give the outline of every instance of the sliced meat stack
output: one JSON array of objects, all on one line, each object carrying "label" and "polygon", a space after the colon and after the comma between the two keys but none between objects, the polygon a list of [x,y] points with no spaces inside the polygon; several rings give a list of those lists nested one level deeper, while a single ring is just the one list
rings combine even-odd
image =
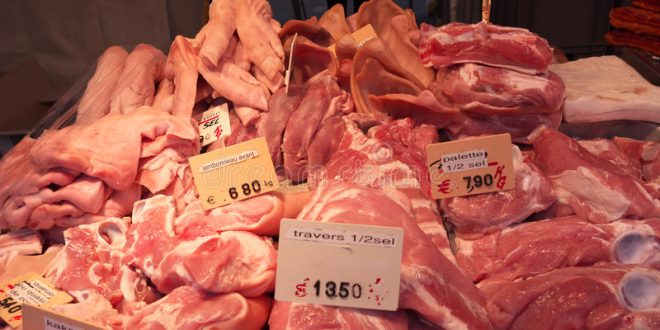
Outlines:
[{"label": "sliced meat stack", "polygon": [[547,70],[553,54],[546,40],[524,29],[497,26],[481,22],[476,24],[453,23],[437,28],[422,23],[422,40],[420,44],[420,53],[423,63],[438,69],[434,91],[438,99],[448,98],[461,111],[447,128],[452,137],[458,139],[465,137],[501,133],[510,133],[515,143],[529,143],[529,136],[537,128],[543,126],[557,128],[562,120],[560,110],[564,97],[564,85],[557,75]]}]

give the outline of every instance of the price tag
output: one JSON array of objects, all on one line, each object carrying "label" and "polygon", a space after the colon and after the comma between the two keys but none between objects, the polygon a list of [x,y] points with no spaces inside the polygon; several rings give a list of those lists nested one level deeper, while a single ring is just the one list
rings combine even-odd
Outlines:
[{"label": "price tag", "polygon": [[98,326],[56,313],[50,310],[40,307],[29,305],[24,305],[23,308],[24,322],[23,329],[40,330],[103,330],[103,328]]},{"label": "price tag", "polygon": [[393,311],[398,308],[401,263],[403,242],[403,228],[320,222],[284,219],[281,223],[279,240],[278,263],[276,278],[275,300]]},{"label": "price tag", "polygon": [[292,66],[293,64],[294,51],[298,34],[296,33],[295,32],[290,48],[289,59],[288,63],[288,67],[285,73],[284,86],[285,84],[285,93],[288,94],[290,80],[293,68]]},{"label": "price tag", "polygon": [[489,136],[479,137],[427,145],[427,159],[434,198],[441,199],[451,197],[471,195],[513,189],[515,185],[515,176],[513,171],[512,150],[511,138],[509,133]]},{"label": "price tag", "polygon": [[23,321],[22,308],[27,305],[33,305],[45,307],[71,302],[73,298],[64,292],[54,289],[52,284],[35,272],[30,272],[17,277],[0,287],[0,317],[8,323],[11,327],[15,328],[21,325]]},{"label": "price tag", "polygon": [[202,113],[202,116],[199,122],[200,140],[201,146],[206,146],[216,141],[222,137],[231,135],[231,127],[229,118],[228,105],[225,103],[214,107]]},{"label": "price tag", "polygon": [[234,202],[275,190],[279,188],[277,177],[266,142],[265,138],[261,137],[246,142],[219,149],[189,158],[189,162],[192,170],[195,185],[200,195],[203,209],[208,210]]},{"label": "price tag", "polygon": [[[350,35],[356,40],[358,48],[362,47],[368,41],[377,37],[377,35],[375,31],[371,25],[367,23],[367,25],[359,29]],[[335,43],[327,48],[331,51],[336,55],[335,50]]]}]

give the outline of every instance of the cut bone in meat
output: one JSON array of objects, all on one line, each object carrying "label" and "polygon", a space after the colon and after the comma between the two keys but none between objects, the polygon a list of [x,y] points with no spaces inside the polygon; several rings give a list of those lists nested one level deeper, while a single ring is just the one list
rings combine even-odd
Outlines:
[{"label": "cut bone in meat", "polygon": [[458,264],[465,273],[476,282],[492,277],[498,277],[513,280],[545,273],[554,269],[573,266],[590,266],[600,262],[628,264],[642,264],[658,269],[660,265],[660,223],[660,219],[636,220],[619,220],[606,224],[593,224],[576,216],[563,217],[519,224],[474,240],[456,238],[456,253]]},{"label": "cut bone in meat", "polygon": [[660,323],[660,276],[658,272],[646,268],[631,266],[622,266],[609,264],[598,267],[575,267],[560,269],[524,280],[515,282],[499,278],[495,278],[481,282],[479,286],[488,298],[488,310],[495,329],[578,329],[582,328],[605,329],[656,329]]},{"label": "cut bone in meat", "polygon": [[126,233],[129,225],[126,220],[109,218],[107,220],[87,225],[83,225],[69,229],[64,232],[66,245],[53,262],[51,268],[46,270],[45,275],[56,287],[69,293],[79,301],[84,301],[94,293],[101,294],[116,307],[120,302],[126,308],[130,309],[131,304],[144,301],[149,302],[155,295],[147,285],[146,279],[132,270],[122,262],[125,256],[123,249],[126,243]]},{"label": "cut bone in meat", "polygon": [[178,288],[165,297],[137,312],[127,321],[126,329],[234,329],[257,330],[262,328],[266,322],[271,304],[270,297],[261,297],[247,299],[236,293],[230,293],[218,295],[210,295],[199,291],[189,286],[183,286]]},{"label": "cut bone in meat", "polygon": [[546,40],[525,29],[499,26],[482,22],[474,24],[451,23],[437,28],[427,24],[421,23],[422,40],[420,44],[420,54],[424,64],[438,68],[448,67],[453,64],[475,62],[509,69],[527,73],[534,73],[545,72],[552,58],[552,52]]},{"label": "cut bone in meat", "polygon": [[444,199],[441,204],[444,213],[448,216],[449,220],[456,228],[457,233],[462,236],[467,235],[477,235],[498,230],[524,220],[532,214],[548,208],[555,200],[551,182],[533,162],[532,158],[528,154],[523,154],[517,146],[513,146],[513,164],[516,185],[512,190]]},{"label": "cut bone in meat", "polygon": [[642,181],[629,175],[615,165],[589,152],[576,141],[556,130],[550,129],[543,129],[534,139],[534,149],[536,153],[536,162],[552,181],[559,202],[570,205],[574,212],[578,215],[598,223],[613,221],[628,216],[646,218],[660,216],[660,201],[652,196],[644,186]]},{"label": "cut bone in meat", "polygon": [[167,293],[182,285],[192,285],[209,292],[222,293],[237,292],[247,297],[257,297],[273,290],[275,282],[276,252],[270,239],[257,236],[249,232],[233,231],[229,231],[218,234],[200,237],[189,241],[182,241],[163,258],[151,279],[160,291]]},{"label": "cut bone in meat", "polygon": [[660,87],[653,85],[647,81],[632,67],[616,56],[603,56],[601,57],[592,57],[550,66],[551,70],[560,76],[566,86],[566,98],[563,108],[565,120],[570,123],[595,122],[614,120],[641,120],[660,123]]},{"label": "cut bone in meat", "polygon": [[372,121],[376,123],[371,116],[355,114],[344,118],[345,130],[339,146],[318,176],[330,178],[340,178],[358,183],[360,185],[381,189],[388,192],[397,191],[389,196],[404,205],[410,205],[414,211],[417,224],[432,240],[437,247],[450,261],[454,262],[454,257],[450,249],[446,232],[443,226],[437,205],[431,196],[424,153],[427,144],[435,142],[439,139],[433,126],[423,125],[414,128],[411,120],[398,120],[374,126],[365,134],[359,125]]},{"label": "cut bone in meat", "polygon": [[[362,187],[356,184],[335,180],[322,181],[307,205],[298,216],[299,220],[402,227],[404,231],[404,249],[401,268],[401,282],[399,308],[414,310],[428,322],[438,327],[451,328],[490,328],[481,294],[466,276],[439,251],[431,240],[416,224],[412,210],[403,206],[380,191],[375,189]],[[336,313],[329,306],[323,313]]]}]

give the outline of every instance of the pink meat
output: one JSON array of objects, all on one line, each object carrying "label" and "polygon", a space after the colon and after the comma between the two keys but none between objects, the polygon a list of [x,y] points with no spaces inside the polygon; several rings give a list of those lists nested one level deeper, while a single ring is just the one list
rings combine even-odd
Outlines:
[{"label": "pink meat", "polygon": [[272,11],[269,3],[264,0],[245,0],[236,3],[236,26],[239,39],[240,39],[251,62],[255,64],[269,79],[284,71],[284,66],[283,62],[284,54],[283,48],[277,33],[270,24],[269,20],[272,16]]},{"label": "pink meat", "polygon": [[268,94],[268,90],[254,77],[247,71],[241,68],[229,60],[221,59],[216,66],[209,66],[202,61],[198,65],[198,71],[217,93],[221,96],[239,104],[255,108],[261,110],[267,110]]},{"label": "pink meat", "polygon": [[154,295],[143,277],[121,262],[124,257],[123,249],[126,242],[126,233],[128,229],[128,224],[125,220],[109,218],[105,221],[71,228],[65,231],[66,246],[56,257],[49,269],[45,270],[45,275],[56,287],[69,293],[79,301],[84,301],[96,293],[103,295],[114,306],[121,304],[127,308],[132,304],[144,301],[148,302]]},{"label": "pink meat", "polygon": [[40,254],[43,252],[43,239],[39,232],[28,229],[21,229],[0,235],[0,256],[11,254],[27,255]]},{"label": "pink meat", "polygon": [[[404,230],[404,249],[401,269],[400,308],[413,310],[419,314],[428,322],[438,327],[451,328],[461,327],[487,329],[491,327],[483,307],[485,303],[481,294],[467,277],[439,251],[430,238],[418,227],[411,207],[402,205],[379,190],[359,186],[358,184],[335,180],[326,180],[316,190],[310,201],[296,218],[300,220],[400,227]],[[323,307],[319,313],[334,313],[333,308]],[[307,324],[313,320],[303,320]]]},{"label": "pink meat", "polygon": [[287,329],[338,329],[379,329],[388,330],[407,329],[408,318],[404,311],[391,312],[350,308],[316,305],[310,304],[294,303],[282,301],[275,301],[268,323],[269,327],[274,330]]},{"label": "pink meat", "polygon": [[266,138],[273,163],[277,168],[283,163],[281,151],[281,144],[285,128],[291,115],[298,107],[302,99],[303,94],[300,88],[290,86],[287,94],[285,88],[281,88],[271,96],[268,107],[270,111],[262,114],[257,127],[258,135]]},{"label": "pink meat", "polygon": [[198,76],[197,68],[198,56],[198,50],[192,44],[190,40],[178,35],[174,40],[170,48],[166,64],[163,71],[163,76],[167,79],[173,81],[174,85],[173,101],[171,113],[176,116],[190,119],[196,96],[196,88]]},{"label": "pink meat", "polygon": [[[293,59],[291,71],[290,85],[302,85],[313,77],[322,72],[327,70],[331,76],[337,76],[338,64],[335,55],[327,48],[315,43],[304,36],[298,35],[296,38],[293,53]],[[291,37],[284,45],[288,55],[293,40]]]},{"label": "pink meat", "polygon": [[600,329],[650,329],[660,327],[660,315],[657,296],[660,291],[660,276],[657,271],[631,266],[621,266],[608,264],[600,267],[575,267],[560,269],[525,280],[515,282],[500,278],[494,278],[482,282],[478,285],[488,298],[488,309],[490,317],[496,329]]},{"label": "pink meat", "polygon": [[532,214],[543,210],[552,205],[555,200],[551,182],[533,162],[529,156],[522,154],[518,147],[513,146],[513,164],[515,179],[515,187],[511,190],[460,197],[443,199],[441,205],[443,211],[455,227],[458,234],[462,236],[472,236],[495,231],[524,220]]},{"label": "pink meat", "polygon": [[257,297],[273,290],[275,282],[276,252],[270,239],[260,237],[248,232],[236,231],[228,231],[208,236],[203,236],[187,241],[181,241],[165,256],[156,269],[152,281],[161,292],[169,293],[178,287],[185,285],[193,285],[208,292],[221,293],[237,292],[247,297]]},{"label": "pink meat", "polygon": [[76,172],[81,172],[100,179],[113,189],[122,190],[128,189],[136,178],[139,158],[153,156],[167,146],[181,150],[187,157],[197,153],[199,146],[197,130],[189,119],[177,118],[145,107],[128,115],[109,115],[88,126],[70,126],[57,131],[49,132],[41,137],[31,150],[31,161],[40,169],[64,168]]},{"label": "pink meat", "polygon": [[450,66],[452,64],[473,62],[506,68],[527,73],[534,73],[545,72],[552,59],[552,52],[546,40],[525,29],[499,26],[481,22],[474,24],[452,23],[437,27],[422,23],[421,28],[422,39],[419,47],[422,61],[427,66],[433,65],[436,69]]},{"label": "pink meat", "polygon": [[406,70],[419,79],[424,87],[427,87],[433,79],[433,69],[424,66],[420,58],[418,46],[419,38],[410,38],[415,35],[419,36],[419,31],[415,19],[407,13],[393,1],[389,0],[372,0],[359,7],[356,19],[356,28],[361,28],[369,24],[373,27],[379,39],[387,45],[389,49],[393,50],[392,54],[395,60]]},{"label": "pink meat", "polygon": [[593,154],[615,165],[628,174],[638,179],[642,179],[642,174],[640,160],[639,158],[631,158],[625,153],[621,151],[613,141],[605,139],[595,139],[593,140],[582,140],[578,141],[579,144]]},{"label": "pink meat", "polygon": [[230,293],[218,295],[208,295],[189,286],[184,286],[178,288],[163,298],[132,315],[126,324],[126,329],[234,329],[257,330],[262,328],[266,322],[271,304],[271,299],[265,296],[247,299],[236,293]]},{"label": "pink meat", "polygon": [[[421,229],[450,261],[454,260],[436,202],[431,196],[425,154],[426,144],[438,141],[437,132],[427,124],[414,128],[410,118],[382,124],[367,115],[352,115],[345,118],[345,132],[337,149],[325,166],[314,174],[314,180],[319,181],[324,178],[340,178],[354,182],[360,185],[392,191],[391,196],[401,204],[410,206],[414,213],[414,219]],[[376,125],[368,130],[366,135],[362,130],[361,126]]]},{"label": "pink meat", "polygon": [[279,232],[279,223],[282,218],[284,207],[281,199],[271,194],[265,194],[207,211],[203,210],[199,201],[194,202],[186,207],[182,214],[177,217],[175,223],[175,230],[180,236],[193,238],[227,231],[246,231],[263,236],[277,236]]},{"label": "pink meat", "polygon": [[228,48],[233,35],[236,29],[236,8],[234,1],[226,0],[217,0],[212,2],[209,11],[209,21],[199,32],[195,38],[195,45],[200,48],[199,56],[201,61],[208,67],[215,67]]},{"label": "pink meat", "polygon": [[318,22],[319,26],[320,26],[329,32],[334,40],[337,41],[343,36],[352,33],[346,21],[345,16],[344,8],[341,3],[337,3],[325,12],[320,18]]},{"label": "pink meat", "polygon": [[133,213],[131,220],[132,224],[127,233],[127,240],[124,251],[125,255],[123,262],[130,266],[138,268],[146,276],[151,278],[155,276],[157,267],[168,252],[172,250],[179,242],[175,234],[174,227],[174,220],[176,212],[173,197],[158,195],[151,198],[138,201],[134,206]]},{"label": "pink meat", "polygon": [[352,111],[352,103],[349,94],[339,88],[335,77],[330,75],[328,71],[324,71],[308,81],[304,89],[304,95],[297,110],[292,113],[287,123],[287,127],[284,132],[282,147],[286,177],[295,182],[303,181],[307,178],[308,166],[308,149],[319,129],[325,121],[334,116]]},{"label": "pink meat", "polygon": [[161,79],[162,71],[165,65],[166,57],[161,51],[150,45],[144,44],[139,44],[130,54],[126,60],[121,74],[116,84],[111,96],[110,109],[110,113],[120,113],[127,114],[132,112],[142,106],[152,104],[154,99],[156,82]]},{"label": "pink meat", "polygon": [[660,245],[657,241],[660,237],[660,219],[651,219],[640,221],[619,220],[606,224],[593,224],[576,216],[563,217],[519,224],[474,240],[456,238],[456,258],[461,269],[476,282],[492,277],[498,277],[513,280],[542,274],[558,268],[577,266],[589,266],[599,263],[643,264],[657,269],[660,265]]},{"label": "pink meat", "polygon": [[476,112],[484,114],[519,114],[552,113],[559,112],[564,99],[565,87],[559,76],[551,72],[534,75],[523,74],[515,71],[476,64],[470,63],[451,67],[441,81],[441,87],[443,94],[463,111]]},{"label": "pink meat", "polygon": [[642,141],[620,137],[615,137],[612,141],[617,145],[620,150],[634,160],[638,160],[642,165],[642,173],[643,179],[647,182],[658,184],[660,185],[660,143],[649,141]]},{"label": "pink meat", "polygon": [[56,313],[87,322],[96,325],[115,330],[120,330],[125,328],[124,325],[127,320],[127,316],[119,313],[102,295],[98,294],[92,293],[87,300],[82,302],[53,306],[52,309]]},{"label": "pink meat", "polygon": [[576,214],[597,223],[608,222],[626,217],[639,217],[644,218],[660,216],[660,201],[651,196],[644,186],[642,181],[628,174],[615,165],[591,153],[569,137],[558,131],[551,129],[543,129],[533,141],[536,154],[536,162],[552,181],[559,202],[570,205]]},{"label": "pink meat", "polygon": [[85,91],[78,105],[76,123],[81,124],[89,124],[102,117],[110,111],[111,95],[119,78],[122,73],[128,54],[122,47],[116,46],[111,46],[99,57],[94,75],[90,79],[87,84]]},{"label": "pink meat", "polygon": [[562,113],[558,112],[547,114],[513,114],[509,115],[503,114],[493,114],[487,115],[476,113],[468,113],[462,112],[455,116],[453,122],[445,128],[453,139],[460,139],[472,136],[491,135],[495,134],[510,133],[513,143],[531,144],[530,137],[534,131],[541,127],[554,128],[558,128],[562,119]]}]

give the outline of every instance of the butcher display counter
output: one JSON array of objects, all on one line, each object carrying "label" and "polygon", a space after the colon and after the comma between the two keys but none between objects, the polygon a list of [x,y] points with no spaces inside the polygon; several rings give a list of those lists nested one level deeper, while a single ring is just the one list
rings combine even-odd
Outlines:
[{"label": "butcher display counter", "polygon": [[660,329],[660,88],[650,83],[616,55],[553,64],[553,51],[544,38],[527,30],[482,22],[417,26],[413,13],[388,0],[367,0],[354,15],[346,17],[342,5],[334,6],[318,19],[274,21],[269,3],[263,0],[214,0],[209,7],[209,21],[194,38],[176,36],[167,55],[145,43],[129,50],[113,45],[99,57],[95,67],[53,106],[44,120],[0,161],[0,315],[6,328],[155,329],[557,329],[561,328]]}]

